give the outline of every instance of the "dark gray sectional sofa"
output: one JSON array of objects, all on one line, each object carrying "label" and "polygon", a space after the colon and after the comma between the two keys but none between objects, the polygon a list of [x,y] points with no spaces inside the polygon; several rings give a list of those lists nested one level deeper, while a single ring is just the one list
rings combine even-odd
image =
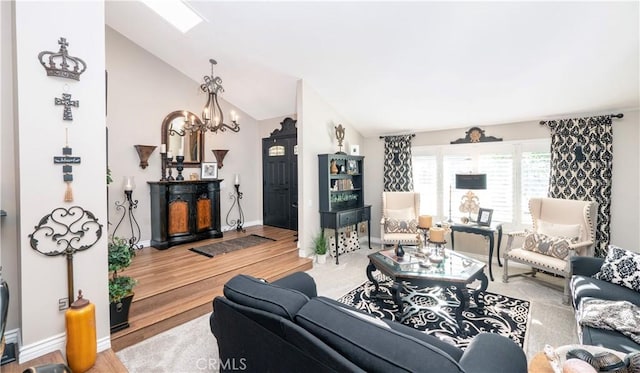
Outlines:
[{"label": "dark gray sectional sofa", "polygon": [[381,320],[328,298],[317,296],[315,282],[307,273],[297,272],[273,283],[268,283],[246,275],[237,275],[224,285],[224,297],[216,297],[213,302],[214,311],[210,318],[210,327],[217,340],[219,351],[219,367],[222,372],[240,369],[250,372],[420,372],[512,373],[527,372],[526,358],[522,349],[509,339],[495,334],[479,334],[465,351],[426,334],[395,322]]},{"label": "dark gray sectional sofa", "polygon": [[[573,305],[577,311],[581,301],[587,297],[615,301],[626,300],[640,307],[640,293],[634,290],[615,284],[591,277],[600,270],[604,259],[590,257],[576,256],[571,259],[572,271],[573,275],[570,283]],[[629,352],[640,351],[640,345],[636,343],[630,338],[621,333],[614,331],[578,325],[580,340],[582,344],[606,347],[617,351],[629,353]]]}]

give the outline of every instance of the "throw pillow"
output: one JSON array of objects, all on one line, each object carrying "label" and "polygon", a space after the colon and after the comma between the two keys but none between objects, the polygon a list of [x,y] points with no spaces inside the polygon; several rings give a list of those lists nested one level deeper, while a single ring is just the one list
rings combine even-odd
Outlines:
[{"label": "throw pillow", "polygon": [[600,271],[593,276],[594,278],[606,281],[626,287],[634,290],[640,292],[640,254],[611,245],[609,245],[609,251],[601,267]]},{"label": "throw pillow", "polygon": [[537,220],[537,232],[551,237],[563,237],[577,240],[581,237],[581,233],[582,228],[580,224],[563,224],[553,223],[541,220]]},{"label": "throw pillow", "polygon": [[563,237],[552,237],[539,233],[530,233],[525,238],[523,246],[524,249],[560,259],[566,259],[569,254],[569,247],[573,240]]},{"label": "throw pillow", "polygon": [[418,220],[414,219],[407,220],[392,218],[385,218],[385,233],[417,233]]}]

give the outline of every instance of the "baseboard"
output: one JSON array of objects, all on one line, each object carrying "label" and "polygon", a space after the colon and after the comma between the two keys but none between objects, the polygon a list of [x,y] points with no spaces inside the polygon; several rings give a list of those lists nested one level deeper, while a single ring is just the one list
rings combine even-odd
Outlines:
[{"label": "baseboard", "polygon": [[58,334],[29,345],[25,345],[21,346],[18,356],[18,363],[20,364],[44,355],[48,353],[56,351],[56,350],[65,351],[66,334],[63,333]]},{"label": "baseboard", "polygon": [[[244,228],[247,228],[253,226],[262,225],[262,221],[260,220],[257,220],[253,221],[245,222],[243,225]],[[232,226],[228,225],[225,224],[221,229],[223,232],[235,230],[236,228],[236,226]]]},{"label": "baseboard", "polygon": [[19,345],[20,339],[19,341],[20,333],[20,328],[10,330],[6,330],[4,335],[6,343],[15,343]]},{"label": "baseboard", "polygon": [[[65,356],[66,346],[66,333],[62,333],[35,343],[21,347],[18,356],[18,362],[20,364],[39,357],[51,352],[58,350],[62,352],[63,356]],[[97,340],[97,352],[101,352],[110,348],[111,348],[111,339],[109,335]]]},{"label": "baseboard", "polygon": [[142,247],[140,248],[152,246],[150,244],[150,240],[146,240],[144,241],[139,241],[138,244],[139,245]]}]

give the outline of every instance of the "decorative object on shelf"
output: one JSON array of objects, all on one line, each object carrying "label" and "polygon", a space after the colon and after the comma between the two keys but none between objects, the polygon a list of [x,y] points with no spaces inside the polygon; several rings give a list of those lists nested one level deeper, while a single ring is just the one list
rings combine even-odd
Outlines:
[{"label": "decorative object on shelf", "polygon": [[337,174],[338,174],[339,171],[335,160],[331,160],[330,165],[330,173],[334,175]]},{"label": "decorative object on shelf", "polygon": [[167,151],[166,156],[166,167],[168,174],[167,178],[165,179],[168,181],[173,181],[174,179],[174,177],[172,175],[172,170],[171,166],[173,159],[173,154],[171,151]]},{"label": "decorative object on shelf", "polygon": [[[243,197],[243,193],[239,191],[240,185],[240,178],[239,174],[235,174],[234,179],[235,194],[233,194],[229,197],[233,199],[233,203],[228,212],[226,216],[226,221],[227,225],[232,226],[236,225],[236,231],[240,231],[245,232],[245,229],[243,227],[244,219],[244,215],[243,211],[241,207],[240,201]],[[239,215],[237,219],[233,220],[229,220],[229,216],[236,203],[238,207],[238,211]]]},{"label": "decorative object on shelf", "polygon": [[66,129],[65,138],[65,145],[62,149],[62,156],[54,156],[53,158],[54,164],[62,164],[63,180],[66,184],[66,188],[64,198],[64,202],[73,202],[73,192],[71,186],[73,179],[72,168],[72,164],[81,164],[81,157],[76,156],[72,156],[72,148],[68,146],[68,129]]},{"label": "decorative object on shelf", "polygon": [[491,136],[485,136],[485,131],[478,127],[473,127],[465,132],[465,137],[449,142],[452,144],[478,143],[485,142],[490,142],[501,141],[504,139]]},{"label": "decorative object on shelf", "polygon": [[183,181],[184,179],[182,172],[184,168],[184,156],[180,154],[182,152],[178,152],[180,153],[176,156],[177,165],[176,166],[177,173],[176,180],[179,181]]},{"label": "decorative object on shelf", "polygon": [[359,173],[358,164],[356,160],[348,160],[347,163],[347,174],[352,175],[358,174]]},{"label": "decorative object on shelf", "polygon": [[132,260],[136,253],[135,248],[125,239],[113,235],[111,241],[108,245],[108,266],[110,274],[109,283],[110,317],[110,331],[113,333],[129,327],[128,319],[130,306],[134,295],[133,290],[137,283],[137,281],[129,276],[124,276],[117,274],[131,265]]},{"label": "decorative object on shelf", "polygon": [[45,69],[48,76],[53,76],[80,81],[80,75],[86,70],[87,66],[85,62],[78,57],[70,56],[67,49],[69,45],[65,37],[61,37],[58,42],[60,47],[58,52],[45,51],[38,53],[38,58],[41,64]]},{"label": "decorative object on shelf", "polygon": [[125,198],[122,202],[118,201],[115,202],[116,210],[118,211],[122,211],[122,215],[115,227],[113,231],[113,236],[115,236],[119,227],[125,218],[125,216],[128,217],[128,222],[130,229],[130,237],[128,240],[129,245],[134,249],[139,249],[143,247],[139,243],[141,235],[141,230],[134,214],[134,210],[137,209],[138,200],[132,200],[132,194],[136,187],[135,182],[135,178],[132,176],[124,176],[122,186],[125,194]]},{"label": "decorative object on shelf", "polygon": [[67,272],[68,300],[70,304],[74,298],[73,265],[73,257],[76,253],[87,250],[94,246],[102,236],[102,226],[93,213],[78,206],[73,206],[68,209],[61,207],[56,208],[49,214],[41,218],[33,233],[28,235],[31,248],[46,256],[57,256],[64,255],[67,260]]},{"label": "decorative object on shelf", "polygon": [[201,178],[202,180],[209,179],[217,179],[218,177],[218,166],[216,162],[203,162],[201,166]]},{"label": "decorative object on shelf", "polygon": [[487,174],[476,174],[470,173],[468,174],[455,174],[456,189],[468,189],[467,193],[462,197],[460,206],[459,208],[460,212],[467,212],[469,221],[473,221],[472,214],[477,214],[479,210],[479,198],[470,190],[483,190],[487,188]]},{"label": "decorative object on shelf", "polygon": [[209,59],[211,66],[211,76],[203,76],[204,82],[200,86],[201,90],[208,95],[207,101],[203,109],[201,121],[193,121],[185,123],[184,129],[193,132],[199,131],[204,132],[209,131],[216,133],[219,131],[223,132],[228,129],[234,132],[239,132],[240,128],[238,122],[238,115],[233,111],[231,111],[231,125],[224,123],[224,115],[218,101],[218,95],[224,92],[222,85],[222,78],[213,75],[213,67],[218,63],[213,59]]},{"label": "decorative object on shelf", "polygon": [[145,169],[148,165],[148,160],[150,156],[153,152],[155,150],[156,146],[150,145],[134,145],[140,160],[139,166],[143,169]]},{"label": "decorative object on shelf", "polygon": [[54,98],[54,105],[63,105],[63,120],[68,121],[73,121],[71,107],[79,107],[79,100],[71,100],[72,95],[67,93],[62,93],[62,98]]},{"label": "decorative object on shelf", "polygon": [[490,226],[493,212],[493,209],[479,208],[477,220],[477,224],[483,226]]},{"label": "decorative object on shelf", "polygon": [[350,155],[359,155],[359,145],[353,144],[350,147]]},{"label": "decorative object on shelf", "polygon": [[345,135],[345,129],[342,125],[342,124],[337,125],[339,126],[334,127],[335,129],[336,138],[338,141],[339,151],[335,153],[338,154],[342,154],[346,155],[346,153],[342,151],[343,142]]},{"label": "decorative object on shelf", "polygon": [[68,364],[72,372],[85,372],[91,368],[95,363],[97,356],[97,347],[95,313],[95,306],[87,299],[83,297],[82,290],[79,290],[78,297],[65,312],[65,319],[67,339],[66,342],[66,355]]},{"label": "decorative object on shelf", "polygon": [[212,149],[212,151],[217,161],[218,167],[220,170],[223,166],[223,161],[225,157],[229,150],[225,149]]}]

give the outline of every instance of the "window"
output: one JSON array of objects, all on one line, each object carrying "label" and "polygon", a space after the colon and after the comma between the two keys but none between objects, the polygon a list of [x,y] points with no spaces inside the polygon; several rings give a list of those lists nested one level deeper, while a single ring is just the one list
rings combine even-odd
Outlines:
[{"label": "window", "polygon": [[421,213],[438,216],[445,220],[450,217],[457,222],[465,213],[459,212],[460,202],[466,191],[455,189],[455,173],[487,173],[487,190],[473,190],[478,197],[481,207],[493,209],[493,221],[531,225],[528,207],[528,200],[533,197],[547,195],[550,164],[549,139],[515,142],[508,142],[416,147],[412,149],[413,159],[414,189],[421,193]]}]

